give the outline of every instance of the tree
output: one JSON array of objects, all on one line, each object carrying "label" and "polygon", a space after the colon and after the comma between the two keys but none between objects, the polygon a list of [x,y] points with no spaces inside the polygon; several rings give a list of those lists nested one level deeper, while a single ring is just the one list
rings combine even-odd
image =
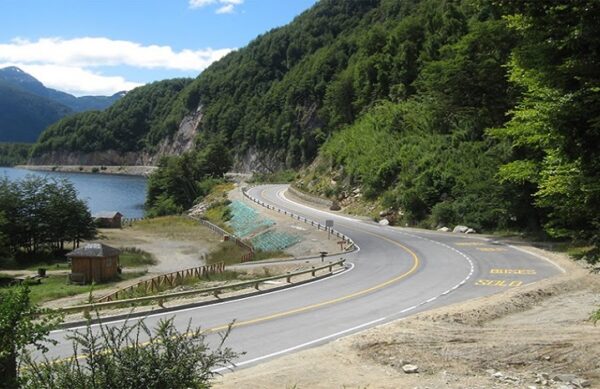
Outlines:
[{"label": "tree", "polygon": [[179,156],[164,157],[159,164],[159,168],[149,177],[146,205],[148,215],[157,216],[179,212],[192,206],[197,199],[207,194],[207,183],[217,183],[210,179],[220,178],[230,169],[232,162],[229,152],[223,139],[215,138],[201,142],[199,150],[190,151]]},{"label": "tree", "polygon": [[46,312],[30,304],[28,286],[16,286],[0,290],[0,378],[0,388],[14,388],[18,387],[19,358],[26,354],[26,348],[33,346],[37,349],[43,351],[48,349],[43,343],[47,340],[48,332],[59,323],[61,318],[55,315],[43,316],[38,316]]},{"label": "tree", "polygon": [[524,90],[523,96],[505,127],[491,132],[494,136],[510,140],[513,146],[513,160],[501,168],[500,175],[503,181],[514,185],[531,186],[534,205],[543,211],[542,222],[547,233],[552,236],[563,238],[588,239],[598,244],[600,240],[600,214],[596,211],[600,199],[600,152],[597,146],[600,142],[600,4],[592,0],[560,0],[541,5],[535,1],[502,0],[498,2],[510,25],[520,36],[520,44],[515,48],[510,65],[511,81]]}]

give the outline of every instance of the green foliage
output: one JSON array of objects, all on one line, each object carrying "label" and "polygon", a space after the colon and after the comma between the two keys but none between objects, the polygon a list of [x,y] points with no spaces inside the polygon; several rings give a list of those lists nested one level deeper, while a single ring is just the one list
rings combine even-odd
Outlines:
[{"label": "green foliage", "polygon": [[20,377],[23,388],[38,388],[42,387],[63,388],[183,388],[208,388],[217,368],[229,365],[239,355],[224,345],[232,326],[221,335],[221,339],[212,351],[208,346],[205,333],[199,328],[192,328],[190,323],[185,331],[178,331],[172,318],[167,320],[161,320],[155,329],[149,329],[142,319],[133,324],[126,322],[121,326],[108,326],[101,324],[98,332],[90,323],[81,331],[73,331],[67,338],[72,342],[74,354],[71,359],[60,361],[47,360],[40,362],[27,358],[26,363],[27,369],[23,370]]},{"label": "green foliage", "polygon": [[0,375],[2,379],[0,383],[0,388],[13,388],[18,387],[18,381],[19,357],[27,353],[26,348],[35,348],[42,351],[47,349],[43,342],[47,340],[48,332],[57,325],[61,319],[56,316],[45,316],[38,318],[39,314],[45,312],[30,303],[28,286],[18,286],[0,290]]},{"label": "green foliage", "polygon": [[600,322],[600,309],[598,309],[598,310],[592,313],[590,317],[590,319],[594,324],[595,325],[599,320]]},{"label": "green foliage", "polygon": [[546,232],[553,237],[600,240],[600,217],[596,207],[600,200],[600,152],[597,146],[600,142],[600,85],[600,59],[595,54],[600,48],[600,25],[599,21],[600,3],[593,1],[556,1],[542,8],[534,1],[518,1],[506,0],[498,2],[512,29],[519,34],[520,42],[515,49],[509,65],[510,80],[524,91],[519,103],[511,112],[511,119],[504,127],[490,131],[492,136],[509,140],[513,148],[511,161],[500,169],[501,178],[533,198]]},{"label": "green foliage", "polygon": [[255,173],[250,181],[252,183],[289,183],[294,181],[298,176],[295,170],[291,169],[287,169],[270,173]]},{"label": "green foliage", "polygon": [[123,248],[120,248],[121,252],[119,258],[119,262],[120,266],[125,267],[139,267],[149,265],[153,265],[157,264],[157,261],[152,254],[135,247],[127,247]]},{"label": "green foliage", "polygon": [[178,94],[190,81],[189,79],[173,79],[153,83],[134,89],[105,111],[94,111],[76,114],[63,119],[51,126],[42,133],[32,152],[33,158],[55,150],[64,150],[82,152],[90,152],[100,150],[132,151],[147,150],[152,150],[162,139],[171,135],[176,131],[179,121],[174,121],[169,115],[169,111]]},{"label": "green foliage", "polygon": [[77,192],[72,183],[65,179],[56,180],[43,177],[28,176],[24,179],[16,182],[10,182],[8,178],[0,179],[0,213],[5,219],[0,218],[0,236],[3,236],[6,244],[5,249],[15,255],[20,249],[31,255],[35,255],[41,251],[49,249],[55,251],[64,249],[65,242],[72,242],[77,243],[85,239],[94,238],[96,230],[86,202],[77,198]]},{"label": "green foliage", "polygon": [[0,143],[0,166],[13,166],[26,163],[30,151],[32,146],[31,144],[19,143]]},{"label": "green foliage", "polygon": [[220,179],[229,169],[232,163],[229,153],[222,140],[217,138],[207,142],[202,149],[185,153],[180,156],[164,157],[159,164],[159,168],[149,177],[146,207],[149,216],[159,216],[176,213],[189,208],[195,203],[197,199],[206,196],[214,186],[218,184]]}]

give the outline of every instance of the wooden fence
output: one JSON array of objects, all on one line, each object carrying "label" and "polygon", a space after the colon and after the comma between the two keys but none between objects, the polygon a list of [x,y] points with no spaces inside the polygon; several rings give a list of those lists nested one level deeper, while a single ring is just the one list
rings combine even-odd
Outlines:
[{"label": "wooden fence", "polygon": [[251,261],[254,255],[254,249],[251,244],[242,240],[242,239],[227,231],[204,219],[200,219],[192,218],[197,221],[201,224],[209,228],[210,230],[219,235],[225,240],[230,240],[234,242],[237,246],[248,251],[241,258],[241,262]]},{"label": "wooden fence", "polygon": [[200,278],[206,275],[222,273],[226,267],[222,262],[220,263],[182,270],[175,272],[160,275],[137,283],[97,299],[96,302],[104,302],[118,300],[120,295],[122,296],[135,291],[143,291],[144,294],[155,294],[166,286],[170,288],[178,286],[182,284],[187,280],[191,278]]}]

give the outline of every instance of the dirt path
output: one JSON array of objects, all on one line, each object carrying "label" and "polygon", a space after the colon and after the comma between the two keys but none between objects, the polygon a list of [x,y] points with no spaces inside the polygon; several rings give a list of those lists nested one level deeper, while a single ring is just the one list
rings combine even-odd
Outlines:
[{"label": "dirt path", "polygon": [[[254,367],[227,374],[217,381],[216,388],[503,388],[555,388],[600,387],[600,325],[595,326],[587,320],[591,312],[600,307],[600,276],[590,274],[562,255],[543,252],[568,270],[567,274],[504,293],[435,310],[384,325],[343,338],[326,345],[279,358]],[[410,363],[418,366],[419,374],[404,374],[403,366]],[[542,252],[534,248],[527,249]]]}]

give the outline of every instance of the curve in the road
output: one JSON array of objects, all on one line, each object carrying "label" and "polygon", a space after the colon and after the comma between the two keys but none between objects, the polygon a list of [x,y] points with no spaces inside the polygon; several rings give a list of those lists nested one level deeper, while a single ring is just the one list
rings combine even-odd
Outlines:
[{"label": "curve in the road", "polygon": [[[513,248],[477,238],[386,227],[313,208],[290,200],[284,194],[286,186],[270,185],[252,188],[250,194],[263,202],[314,220],[334,219],[337,230],[353,239],[361,251],[343,255],[352,263],[353,271],[344,272],[317,282],[261,295],[164,314],[152,314],[143,319],[151,327],[166,315],[173,316],[176,325],[185,329],[190,321],[213,331],[225,329],[232,320],[236,320],[235,329],[231,334],[227,344],[234,349],[247,352],[243,360],[235,361],[238,366],[250,365],[274,356],[322,343],[353,332],[428,309],[491,294],[546,278],[560,272],[551,263]],[[54,331],[51,336],[60,343],[51,349],[51,356],[69,356],[71,348],[65,341],[66,331]],[[104,325],[121,325],[119,320]]]}]

